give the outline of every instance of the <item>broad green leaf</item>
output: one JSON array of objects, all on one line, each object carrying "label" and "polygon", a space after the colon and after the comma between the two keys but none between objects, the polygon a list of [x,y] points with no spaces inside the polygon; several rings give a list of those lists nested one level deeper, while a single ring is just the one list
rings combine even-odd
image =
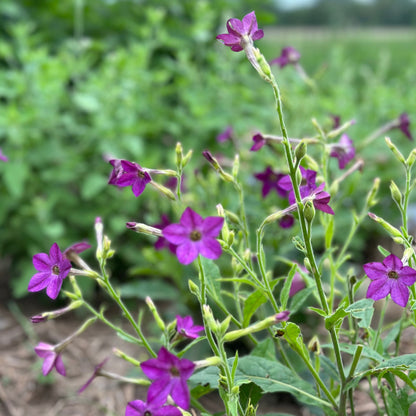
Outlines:
[{"label": "broad green leaf", "polygon": [[244,410],[250,404],[256,406],[259,401],[263,395],[262,389],[256,384],[254,383],[248,383],[240,386],[240,401],[243,408]]},{"label": "broad green leaf", "polygon": [[326,249],[330,248],[331,246],[332,239],[334,232],[334,218],[331,216],[327,224],[327,227],[325,235],[325,245]]},{"label": "broad green leaf", "polygon": [[275,342],[271,338],[267,338],[257,344],[255,348],[251,351],[250,355],[253,356],[264,357],[262,358],[268,359],[272,361],[276,358]]},{"label": "broad green leaf", "polygon": [[363,299],[355,302],[345,309],[346,312],[350,312],[352,316],[358,320],[357,325],[362,328],[366,328],[370,327],[371,322],[374,311],[374,305],[373,307],[374,301],[371,299]]},{"label": "broad green leaf", "polygon": [[312,293],[315,289],[314,287],[308,287],[304,289],[303,289],[295,294],[291,299],[289,308],[288,308],[292,314],[296,313],[304,304],[307,299]]},{"label": "broad green leaf", "polygon": [[385,397],[389,411],[389,416],[401,416],[409,414],[409,409],[410,405],[408,397],[408,393],[403,389],[401,389],[397,392],[392,390],[386,386],[385,387],[382,383],[381,388],[385,392]]},{"label": "broad green leaf", "polygon": [[280,301],[282,309],[285,310],[286,308],[289,297],[290,288],[295,274],[298,266],[295,264],[293,264],[284,283],[283,287],[280,294]]},{"label": "broad green leaf", "polygon": [[203,269],[205,274],[205,278],[208,290],[213,299],[218,302],[221,302],[221,286],[220,282],[221,276],[220,271],[216,263],[209,259],[200,256],[201,261]]},{"label": "broad green leaf", "polygon": [[348,314],[344,308],[345,307],[339,306],[337,310],[331,315],[325,318],[325,328],[328,330],[332,329],[332,328],[341,324],[345,316],[349,315]]},{"label": "broad green leaf", "polygon": [[260,306],[266,302],[267,298],[262,291],[257,290],[248,296],[244,303],[243,312],[243,327],[247,327],[250,323],[250,319]]},{"label": "broad green leaf", "polygon": [[1,168],[2,166],[3,176],[2,178],[11,196],[15,198],[19,198],[23,195],[26,181],[28,179],[29,173],[28,165],[23,162],[10,160],[6,163],[2,163]]}]

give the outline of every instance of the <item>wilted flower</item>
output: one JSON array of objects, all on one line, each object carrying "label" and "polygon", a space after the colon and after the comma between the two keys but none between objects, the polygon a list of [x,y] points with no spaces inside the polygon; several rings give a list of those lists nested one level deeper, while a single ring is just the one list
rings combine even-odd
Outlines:
[{"label": "wilted flower", "polygon": [[127,161],[127,160],[112,159],[109,162],[113,167],[108,183],[119,187],[123,187],[132,186],[133,193],[137,198],[143,192],[147,184],[151,181],[151,177],[149,173],[136,163]]},{"label": "wilted flower", "polygon": [[33,292],[39,291],[45,288],[48,296],[53,299],[57,297],[61,288],[63,280],[69,274],[71,267],[70,261],[64,257],[57,244],[58,243],[54,243],[51,248],[49,254],[43,253],[39,253],[33,256],[33,264],[35,268],[40,273],[36,273],[31,279],[28,286],[28,291]]},{"label": "wilted flower", "polygon": [[125,416],[181,416],[182,414],[180,410],[177,407],[170,405],[161,406],[154,403],[144,402],[140,400],[136,400],[128,403],[125,414]]},{"label": "wilted flower", "polygon": [[102,362],[95,366],[94,372],[84,385],[78,390],[78,393],[82,393],[92,382],[99,374],[103,366],[105,365],[109,358],[107,356]]},{"label": "wilted flower", "polygon": [[216,140],[219,142],[224,142],[228,140],[232,137],[233,133],[233,129],[232,126],[227,126],[226,129],[219,134],[217,135]]},{"label": "wilted flower", "polygon": [[70,252],[74,252],[74,253],[78,254],[90,248],[91,248],[91,246],[88,242],[82,241],[83,242],[78,242],[73,244],[66,249],[64,250],[63,255],[66,259]]},{"label": "wilted flower", "polygon": [[301,56],[301,54],[294,48],[290,46],[289,46],[282,49],[281,54],[280,56],[270,61],[270,64],[276,64],[280,66],[280,68],[282,68],[289,64],[296,64],[299,60]]},{"label": "wilted flower", "polygon": [[176,327],[178,334],[191,339],[195,339],[201,336],[197,333],[204,330],[204,326],[194,325],[193,320],[191,316],[180,317],[178,314],[176,317]]},{"label": "wilted flower", "polygon": [[406,136],[409,140],[413,140],[412,134],[411,133],[409,129],[410,121],[410,120],[407,113],[403,113],[399,116],[398,121],[398,126],[397,126]]},{"label": "wilted flower", "polygon": [[257,151],[267,144],[267,142],[266,140],[261,133],[256,133],[252,138],[252,139],[254,142],[254,143],[250,149],[250,151]]},{"label": "wilted flower", "polygon": [[332,130],[333,129],[338,129],[336,128],[340,127],[341,117],[339,115],[331,114],[330,116],[333,122]]},{"label": "wilted flower", "polygon": [[331,144],[331,151],[330,156],[338,159],[339,169],[344,169],[351,159],[352,160],[355,156],[355,148],[352,139],[346,134],[342,134],[340,139],[338,143]]},{"label": "wilted flower", "polygon": [[168,351],[164,346],[160,348],[157,358],[153,358],[141,363],[141,369],[148,378],[153,381],[148,390],[148,403],[152,403],[156,407],[165,403],[169,394],[177,405],[184,409],[189,409],[190,397],[189,389],[187,385],[187,381],[194,371],[195,365],[192,361],[185,359],[180,359]]},{"label": "wilted flower", "polygon": [[35,352],[39,357],[44,359],[42,367],[42,372],[44,376],[48,375],[52,370],[54,367],[58,373],[64,376],[66,375],[65,368],[60,354],[56,351],[55,346],[46,343],[40,342],[34,349]]},{"label": "wilted flower", "polygon": [[242,51],[247,45],[251,45],[256,40],[261,39],[264,35],[263,30],[258,29],[258,26],[254,10],[245,16],[241,20],[234,18],[229,19],[227,22],[227,34],[221,34],[215,37],[223,42],[225,46],[229,46],[234,52]]},{"label": "wilted flower", "polygon": [[211,259],[215,259],[219,258],[222,252],[221,246],[216,239],[220,232],[225,218],[212,216],[204,219],[198,214],[188,207],[184,211],[178,224],[173,224],[169,225],[163,229],[163,235],[169,242],[177,246],[176,250],[176,254],[180,263],[185,264],[190,264],[200,254],[204,257]]},{"label": "wilted flower", "polygon": [[280,196],[284,198],[288,195],[288,191],[283,187],[279,186],[279,181],[285,176],[287,176],[282,173],[278,172],[274,172],[270,166],[267,166],[264,172],[254,174],[254,177],[262,182],[263,182],[262,191],[262,197],[265,198],[270,192],[273,188],[278,194]]},{"label": "wilted flower", "polygon": [[416,270],[408,266],[403,266],[402,260],[393,254],[389,254],[382,262],[373,262],[362,265],[367,276],[372,280],[368,288],[366,297],[375,300],[379,300],[386,297],[390,293],[393,301],[400,306],[405,307],[409,298],[409,293],[408,286],[413,285],[416,281]]}]

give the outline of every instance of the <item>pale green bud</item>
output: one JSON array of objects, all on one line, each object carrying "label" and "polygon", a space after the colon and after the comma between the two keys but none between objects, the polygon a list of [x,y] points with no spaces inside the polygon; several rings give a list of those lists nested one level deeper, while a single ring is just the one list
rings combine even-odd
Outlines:
[{"label": "pale green bud", "polygon": [[370,218],[380,224],[390,235],[390,236],[402,239],[402,235],[400,231],[395,227],[380,217],[370,212],[368,214]]},{"label": "pale green bud", "polygon": [[175,150],[176,156],[176,165],[179,169],[182,167],[183,159],[183,148],[181,143],[179,142],[177,142]]},{"label": "pale green bud", "polygon": [[397,206],[401,206],[402,200],[402,194],[398,187],[393,180],[392,180],[390,184],[390,188],[392,199],[399,205]]},{"label": "pale green bud", "polygon": [[157,182],[152,181],[149,183],[163,195],[174,201],[176,200],[176,197],[174,193],[168,188],[162,185],[157,183]]},{"label": "pale green bud", "polygon": [[370,207],[374,206],[378,202],[376,198],[377,193],[378,193],[380,182],[380,177],[379,179],[378,177],[374,179],[373,185],[368,194],[367,199],[367,203],[368,207]]},{"label": "pale green bud", "polygon": [[406,164],[409,168],[412,167],[416,159],[416,149],[413,149],[410,153],[406,161]]},{"label": "pale green bud", "polygon": [[385,137],[386,144],[395,156],[398,161],[405,165],[405,159],[401,152],[398,149],[392,142],[389,137]]},{"label": "pale green bud", "polygon": [[308,200],[309,201],[306,201],[303,212],[304,212],[304,216],[306,220],[310,223],[313,221],[315,214],[315,209],[312,201]]},{"label": "pale green bud", "polygon": [[198,297],[199,297],[199,289],[197,285],[191,280],[188,280],[188,287],[191,293]]},{"label": "pale green bud", "polygon": [[240,163],[240,159],[238,154],[236,154],[234,160],[232,170],[232,176],[235,178],[237,178],[239,171]]},{"label": "pale green bud", "polygon": [[160,316],[155,305],[154,304],[152,300],[148,295],[145,300],[153,316],[158,327],[163,331],[164,331],[166,327],[164,322]]},{"label": "pale green bud", "polygon": [[300,162],[305,155],[307,151],[307,146],[305,142],[305,141],[302,140],[296,147],[295,150],[295,155],[298,162]]}]

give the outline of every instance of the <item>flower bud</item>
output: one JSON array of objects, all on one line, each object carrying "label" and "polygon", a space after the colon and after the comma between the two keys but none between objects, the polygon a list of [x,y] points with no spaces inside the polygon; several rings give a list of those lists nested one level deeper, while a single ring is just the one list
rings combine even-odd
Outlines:
[{"label": "flower bud", "polygon": [[305,141],[302,140],[296,147],[295,150],[295,155],[298,163],[299,162],[302,161],[301,160],[305,155],[307,151],[307,146],[305,142]]},{"label": "flower bud", "polygon": [[308,272],[311,273],[312,273],[312,267],[308,258],[306,256],[304,259],[304,265]]},{"label": "flower bud", "polygon": [[163,195],[174,201],[176,200],[176,197],[174,193],[168,188],[156,182],[153,181],[149,183]]},{"label": "flower bud", "polygon": [[402,201],[402,194],[399,189],[398,187],[393,180],[392,180],[390,184],[390,190],[392,198],[398,205],[400,208]]},{"label": "flower bud", "polygon": [[398,161],[405,165],[405,159],[401,152],[398,149],[391,141],[390,138],[386,137],[385,138],[386,144],[395,156]]},{"label": "flower bud", "polygon": [[234,160],[232,170],[232,176],[235,178],[237,178],[239,171],[240,163],[240,159],[238,154],[236,154]]},{"label": "flower bud", "polygon": [[179,171],[182,167],[183,159],[183,148],[181,143],[179,142],[178,141],[175,148],[176,158],[176,165]]},{"label": "flower bud", "polygon": [[101,259],[102,258],[103,250],[103,224],[100,217],[96,217],[95,222],[95,228],[97,244],[96,255],[97,259]]},{"label": "flower bud", "polygon": [[367,199],[367,206],[370,207],[374,206],[378,202],[376,198],[377,193],[378,193],[380,182],[380,178],[376,177],[374,180],[373,185],[368,194]]},{"label": "flower bud", "polygon": [[202,308],[204,319],[208,327],[212,332],[217,333],[218,329],[218,324],[214,318],[213,315],[212,311],[209,305],[204,304]]},{"label": "flower bud", "polygon": [[191,280],[188,280],[188,287],[191,293],[198,297],[199,299],[199,289],[197,285]]},{"label": "flower bud", "polygon": [[370,218],[380,224],[390,235],[390,236],[402,239],[402,235],[400,231],[392,225],[380,217],[370,212],[368,214]]},{"label": "flower bud", "polygon": [[320,355],[321,353],[321,349],[319,340],[317,336],[316,335],[312,337],[312,338],[308,344],[308,350],[315,353],[315,354]]},{"label": "flower bud", "polygon": [[304,214],[305,219],[310,223],[313,221],[315,214],[315,209],[312,201],[308,200],[309,201],[306,201],[303,212]]},{"label": "flower bud", "polygon": [[416,149],[413,149],[410,153],[406,161],[406,165],[410,168],[412,167],[416,159]]},{"label": "flower bud", "polygon": [[165,330],[165,324],[161,318],[152,300],[148,295],[145,300],[153,316],[158,327],[163,331]]},{"label": "flower bud", "polygon": [[163,236],[162,230],[159,229],[148,225],[147,224],[132,222],[126,222],[126,227],[133,230],[138,233],[141,233],[154,236],[161,237]]}]

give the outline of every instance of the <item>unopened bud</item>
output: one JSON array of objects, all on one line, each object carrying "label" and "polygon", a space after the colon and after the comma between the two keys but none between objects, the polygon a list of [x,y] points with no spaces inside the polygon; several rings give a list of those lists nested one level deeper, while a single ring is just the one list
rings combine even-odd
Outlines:
[{"label": "unopened bud", "polygon": [[310,263],[310,261],[306,256],[304,259],[304,265],[308,272],[311,273],[312,273],[312,267]]},{"label": "unopened bud", "polygon": [[317,336],[313,336],[311,340],[309,341],[308,346],[308,350],[315,353],[315,354],[320,355],[321,351],[321,349],[319,340]]},{"label": "unopened bud", "polygon": [[154,304],[152,300],[148,295],[145,300],[153,316],[158,327],[163,331],[165,330],[165,326],[166,327],[164,322],[160,316],[155,305]]},{"label": "unopened bud", "polygon": [[385,140],[387,145],[392,152],[395,156],[398,161],[405,165],[405,158],[395,145],[394,145],[389,137],[386,137]]},{"label": "unopened bud", "polygon": [[416,149],[413,149],[410,153],[406,161],[406,165],[410,168],[412,167],[416,159]]},{"label": "unopened bud", "polygon": [[214,318],[213,315],[212,311],[209,305],[204,304],[202,308],[204,319],[208,327],[212,332],[216,333],[218,329],[218,324]]},{"label": "unopened bud", "polygon": [[239,171],[240,163],[240,159],[238,154],[236,154],[234,160],[232,170],[232,176],[235,178],[237,178]]},{"label": "unopened bud", "polygon": [[184,168],[188,163],[192,156],[193,152],[192,150],[189,150],[183,158],[182,163],[182,167]]},{"label": "unopened bud", "polygon": [[390,236],[402,239],[402,235],[400,231],[392,225],[380,217],[370,212],[368,214],[370,218],[380,224],[390,235]]},{"label": "unopened bud", "polygon": [[392,180],[390,184],[390,189],[392,198],[398,205],[400,208],[402,201],[402,194],[399,189],[398,187],[393,180]]},{"label": "unopened bud", "polygon": [[302,174],[300,170],[301,169],[297,169],[296,172],[296,183],[298,187],[301,185],[302,181],[303,177],[302,179]]},{"label": "unopened bud", "polygon": [[304,211],[303,209],[305,219],[310,223],[313,221],[315,214],[315,209],[312,201],[308,200],[305,204],[304,207]]},{"label": "unopened bud", "polygon": [[154,188],[158,190],[161,194],[174,201],[176,200],[176,197],[174,193],[168,188],[156,182],[152,181],[151,184]]},{"label": "unopened bud", "polygon": [[95,228],[97,245],[96,254],[97,259],[101,259],[102,258],[103,248],[103,225],[102,221],[100,217],[96,217],[95,222]]},{"label": "unopened bud", "polygon": [[162,230],[159,229],[148,225],[147,224],[132,222],[126,222],[126,227],[135,231],[135,232],[154,236],[161,237],[163,236]]},{"label": "unopened bud", "polygon": [[378,202],[376,198],[377,193],[378,193],[380,182],[380,178],[376,177],[374,180],[373,185],[368,194],[367,199],[367,203],[368,207],[372,207],[373,206]]},{"label": "unopened bud", "polygon": [[300,163],[301,159],[305,156],[307,150],[307,146],[305,142],[305,141],[302,140],[296,147],[295,150],[295,155],[298,163],[299,161]]},{"label": "unopened bud", "polygon": [[175,148],[176,158],[176,166],[180,169],[182,168],[183,158],[183,148],[181,143],[179,142],[178,141]]},{"label": "unopened bud", "polygon": [[191,293],[198,297],[199,297],[199,289],[197,285],[191,280],[188,280],[188,287]]}]

